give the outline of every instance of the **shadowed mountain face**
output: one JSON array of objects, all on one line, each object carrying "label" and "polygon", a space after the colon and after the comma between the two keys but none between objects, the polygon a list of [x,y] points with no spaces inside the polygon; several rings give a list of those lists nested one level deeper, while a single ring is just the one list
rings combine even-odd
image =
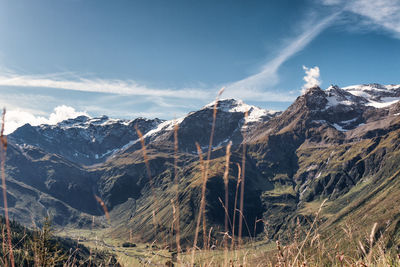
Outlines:
[{"label": "shadowed mountain face", "polygon": [[[326,231],[331,231],[362,210],[368,213],[368,208],[384,195],[390,198],[399,192],[398,176],[400,121],[400,86],[371,84],[340,88],[334,85],[327,89],[311,88],[283,112],[271,112],[230,99],[218,101],[215,129],[206,194],[206,216],[208,228],[213,227],[213,239],[221,239],[218,233],[223,231],[225,212],[221,202],[225,197],[223,178],[226,146],[231,140],[233,146],[229,174],[229,197],[228,213],[232,221],[238,176],[238,165],[242,164],[243,152],[246,148],[244,207],[243,215],[247,223],[245,235],[262,234],[272,238],[285,237],[295,226],[297,221],[304,224],[312,218],[323,199],[328,199],[324,219]],[[198,142],[206,158],[213,118],[214,102],[197,111],[189,113],[186,117],[171,121],[138,119],[129,121],[81,117],[63,122],[55,126],[43,125],[35,127],[25,125],[9,136],[11,145],[7,152],[7,172],[11,213],[26,225],[46,213],[51,213],[60,225],[86,226],[92,216],[101,217],[103,211],[93,196],[100,196],[110,212],[114,234],[124,237],[130,229],[138,239],[150,241],[170,235],[173,221],[173,209],[171,202],[176,196],[174,161],[174,130],[178,133],[177,173],[179,194],[181,236],[183,243],[192,240],[201,196],[201,167],[195,143]],[[390,230],[397,236],[396,220],[400,217],[400,212],[390,208],[390,202],[381,200],[380,221],[390,220],[394,226]],[[134,125],[143,132],[150,169],[151,184]],[[360,219],[366,226],[376,214],[371,214]]]}]

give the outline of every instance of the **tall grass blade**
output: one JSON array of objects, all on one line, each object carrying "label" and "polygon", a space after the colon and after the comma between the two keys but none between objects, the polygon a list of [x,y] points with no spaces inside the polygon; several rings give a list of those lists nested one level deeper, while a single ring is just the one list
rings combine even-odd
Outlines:
[{"label": "tall grass blade", "polygon": [[231,249],[232,251],[235,247],[235,227],[236,217],[237,203],[239,187],[241,182],[241,169],[240,164],[236,163],[237,164],[238,172],[236,188],[235,195],[234,203],[232,228],[232,238]]},{"label": "tall grass blade", "polygon": [[[223,88],[218,92],[213,108],[213,119],[211,131],[210,135],[209,144],[207,155],[207,159],[205,165],[205,178],[207,181],[208,177],[209,169],[211,154],[215,129],[217,111],[218,101],[219,103],[219,98],[223,92],[225,88]],[[207,243],[206,239],[207,237],[206,230],[206,226],[205,209],[203,209],[203,240],[203,247],[205,248],[207,247]]]},{"label": "tall grass blade", "polygon": [[176,233],[177,258],[179,263],[181,247],[180,242],[180,216],[179,195],[179,187],[178,166],[178,132],[179,126],[175,121],[174,128],[174,177],[175,175],[174,180],[176,189],[175,210],[176,221],[175,225]]},{"label": "tall grass blade", "polygon": [[239,217],[239,227],[238,232],[239,244],[239,248],[241,248],[242,244],[242,238],[243,218],[244,199],[245,181],[245,171],[246,151],[246,127],[248,116],[248,111],[246,111],[244,117],[245,121],[243,127],[244,131],[243,132],[243,138],[244,142],[243,143],[242,164],[241,181],[240,202],[240,212],[242,216]]},{"label": "tall grass blade", "polygon": [[322,210],[322,208],[327,200],[326,198],[321,204],[318,211],[317,212],[312,224],[308,232],[307,233],[305,238],[303,242],[302,243],[301,247],[299,249],[298,254],[297,252],[295,259],[294,257],[293,263],[289,266],[294,266],[297,264],[297,260],[301,253],[303,248],[309,237],[314,227],[314,226],[318,219],[319,215]]},{"label": "tall grass blade", "polygon": [[1,147],[1,165],[2,187],[3,195],[4,207],[6,224],[7,232],[7,238],[9,250],[9,259],[12,267],[14,267],[15,266],[13,250],[11,237],[11,233],[9,219],[8,209],[7,196],[7,192],[5,174],[5,165],[7,146],[7,138],[4,134],[5,120],[6,109],[4,107],[2,117],[2,123],[0,135]]},{"label": "tall grass blade", "polygon": [[[94,196],[96,200],[100,205],[103,209],[104,212],[109,224],[110,224],[110,218],[109,214],[108,209],[104,202],[101,198],[96,195],[94,195]],[[94,224],[94,219],[93,222]]]},{"label": "tall grass blade", "polygon": [[[229,171],[230,155],[230,151],[232,143],[233,142],[229,142],[226,148],[226,149],[225,170],[223,180],[224,178],[225,194],[225,203],[224,207],[225,211],[225,233],[227,234],[229,231],[228,223],[229,199],[229,187],[228,189],[229,183]],[[224,266],[228,266],[228,241],[226,237],[224,239]]]},{"label": "tall grass blade", "polygon": [[204,209],[205,202],[204,197],[205,199],[206,180],[204,163],[201,149],[200,144],[196,143],[197,150],[199,155],[200,166],[201,170],[202,188],[202,192],[200,206],[197,218],[194,241],[192,251],[192,255],[191,266],[194,266],[194,262],[195,252],[197,248],[198,234],[200,226],[203,207]]},{"label": "tall grass blade", "polygon": [[135,129],[139,138],[141,144],[141,148],[146,168],[148,178],[151,189],[152,195],[154,202],[152,214],[153,214],[154,234],[154,238],[156,239],[158,231],[158,221],[156,217],[156,215],[158,212],[158,201],[156,197],[155,189],[152,177],[151,172],[148,155],[147,156],[147,151],[144,138],[142,132],[138,129],[137,125],[135,125]]}]

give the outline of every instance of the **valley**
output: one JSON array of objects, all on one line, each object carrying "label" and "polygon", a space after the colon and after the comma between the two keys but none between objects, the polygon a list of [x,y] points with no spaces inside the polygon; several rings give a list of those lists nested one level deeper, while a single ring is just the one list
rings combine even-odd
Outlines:
[{"label": "valley", "polygon": [[[283,112],[265,110],[234,99],[219,100],[176,120],[147,119],[119,120],[106,117],[94,118],[82,116],[53,125],[32,126],[27,123],[9,135],[5,170],[9,213],[11,218],[29,227],[40,226],[46,216],[50,217],[60,236],[68,236],[89,247],[100,247],[114,253],[123,261],[156,262],[177,261],[170,255],[177,252],[177,239],[184,250],[180,260],[189,262],[191,249],[195,240],[202,253],[218,261],[222,260],[225,239],[239,247],[243,237],[243,250],[237,250],[241,262],[247,249],[254,260],[276,251],[275,240],[290,245],[296,232],[303,237],[317,225],[321,240],[342,239],[341,247],[358,246],[376,222],[376,239],[382,240],[384,248],[398,253],[400,234],[400,211],[396,203],[400,203],[400,138],[400,85],[367,84],[341,88],[332,86],[324,90],[318,87],[311,87]],[[205,208],[200,229],[195,228],[203,196],[205,200]],[[227,173],[225,177],[226,146],[231,146]],[[139,245],[135,248],[121,248],[123,242],[132,242]],[[345,241],[348,225],[352,226],[352,239]],[[229,220],[228,233],[224,227],[225,214]],[[207,155],[211,134],[213,138],[208,161]],[[254,246],[259,246],[262,254],[255,253]],[[223,182],[227,181],[227,196]],[[206,189],[202,195],[203,180]]]}]

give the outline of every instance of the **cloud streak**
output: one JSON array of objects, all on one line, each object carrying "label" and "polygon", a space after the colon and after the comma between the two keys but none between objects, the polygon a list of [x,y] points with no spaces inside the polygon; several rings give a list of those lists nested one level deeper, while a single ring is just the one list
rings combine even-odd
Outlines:
[{"label": "cloud streak", "polygon": [[340,12],[336,12],[310,27],[309,27],[301,34],[294,39],[290,41],[288,45],[281,50],[275,58],[263,65],[260,72],[239,81],[233,83],[228,86],[226,90],[236,92],[245,90],[247,92],[260,92],[268,86],[272,87],[279,82],[278,71],[281,65],[297,53],[306,47],[307,45],[336,19]]},{"label": "cloud streak", "polygon": [[32,87],[43,88],[51,88],[78,91],[91,92],[113,94],[126,95],[149,96],[165,97],[203,99],[210,98],[209,94],[203,90],[190,88],[180,89],[157,89],[151,88],[141,85],[134,81],[130,80],[125,81],[121,80],[91,79],[82,78],[80,77],[72,79],[63,74],[41,75],[21,75],[10,72],[0,75],[0,86]]}]

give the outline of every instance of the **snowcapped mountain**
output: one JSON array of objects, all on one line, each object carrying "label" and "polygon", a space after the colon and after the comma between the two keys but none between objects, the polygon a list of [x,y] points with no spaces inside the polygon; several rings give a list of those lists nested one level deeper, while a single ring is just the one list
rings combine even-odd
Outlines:
[{"label": "snowcapped mountain", "polygon": [[[400,85],[382,85],[374,83],[373,84],[355,85],[341,88],[336,85],[332,85],[325,90],[325,96],[321,96],[327,100],[325,108],[328,109],[332,107],[341,106],[369,106],[377,108],[384,108],[389,106],[399,101],[400,99]],[[309,88],[305,94],[313,91],[313,88]]]},{"label": "snowcapped mountain", "polygon": [[309,89],[302,98],[307,99],[305,106],[310,107],[314,114],[313,121],[316,124],[328,124],[340,131],[344,132],[361,126],[372,120],[375,120],[377,117],[392,114],[394,109],[396,109],[395,105],[400,99],[400,85],[364,84],[366,85],[357,85],[341,88],[335,85],[331,86],[325,90],[322,90],[318,87]]},{"label": "snowcapped mountain", "polygon": [[363,85],[357,85],[345,87],[341,89],[337,86],[330,86],[326,91],[330,99],[329,103],[331,106],[339,104],[348,105],[361,104],[378,108],[383,108],[395,103],[400,100],[400,85],[391,85],[369,84]]},{"label": "snowcapped mountain", "polygon": [[[255,106],[249,105],[245,103],[241,100],[229,99],[225,99],[223,100],[219,100],[217,106],[217,111],[231,113],[236,112],[243,113],[248,112],[248,116],[245,124],[250,124],[254,123],[268,120],[279,112],[276,111],[263,109]],[[202,108],[204,109],[213,109],[215,104],[215,100]]]},{"label": "snowcapped mountain", "polygon": [[[28,124],[21,127],[11,134],[10,138],[23,149],[27,149],[31,146],[39,148],[47,152],[59,154],[71,161],[79,164],[90,165],[103,162],[111,156],[138,149],[140,145],[135,126],[143,133],[147,145],[168,149],[172,148],[174,125],[178,125],[179,144],[180,150],[184,152],[197,153],[195,143],[198,142],[204,150],[207,147],[211,129],[214,101],[197,111],[190,113],[186,116],[175,120],[164,121],[157,119],[151,120],[140,118],[133,120],[112,119],[105,116],[94,118],[83,116],[63,121],[55,125],[48,125],[32,126]],[[255,106],[247,105],[243,101],[231,99],[218,100],[217,107],[217,117],[214,144],[215,148],[227,144],[230,140],[235,144],[240,144],[242,140],[242,132],[245,126],[247,131],[259,123],[267,121],[280,113],[275,111],[268,111]],[[248,114],[246,124],[244,119],[246,110]]]},{"label": "snowcapped mountain", "polygon": [[360,97],[366,100],[366,105],[378,108],[383,108],[395,103],[400,100],[400,85],[381,85],[376,83],[374,84],[357,85],[353,86],[345,87],[342,89],[344,90],[352,94],[352,95]]},{"label": "snowcapped mountain", "polygon": [[[51,153],[59,154],[76,163],[88,165],[103,162],[113,155],[137,149],[140,145],[135,128],[136,124],[141,131],[148,145],[168,150],[172,148],[174,125],[178,125],[179,147],[182,152],[196,153],[195,143],[198,142],[203,149],[207,149],[212,123],[215,100],[197,111],[191,112],[186,116],[175,120],[163,121],[159,119],[150,120],[141,118],[130,120],[111,119],[106,116],[95,118],[83,116],[61,122],[56,125],[49,125],[31,126],[27,124],[21,127],[11,134],[10,138],[23,149],[32,146],[37,147]],[[393,113],[391,107],[400,100],[400,85],[365,84],[341,88],[335,85],[323,90],[318,87],[309,89],[284,113],[272,111],[249,105],[240,100],[228,99],[219,100],[217,104],[217,117],[214,138],[214,148],[225,145],[231,140],[234,145],[242,143],[244,129],[250,137],[253,131],[273,118],[272,124],[284,125],[288,122],[292,121],[291,117],[300,115],[304,110],[309,110],[308,126],[328,125],[342,132],[354,129],[365,124],[379,113],[383,115]],[[246,110],[248,113],[247,120],[244,119]],[[274,127],[269,127],[269,131],[273,131]],[[259,129],[255,134],[260,135]]]},{"label": "snowcapped mountain", "polygon": [[[186,116],[175,120],[164,121],[155,128],[147,132],[144,136],[147,144],[151,147],[163,148],[167,150],[173,148],[173,139],[174,125],[178,125],[179,147],[180,151],[197,154],[195,143],[199,143],[203,150],[208,148],[213,118],[214,101],[197,111],[191,112]],[[218,100],[217,107],[217,115],[214,136],[213,148],[215,148],[226,145],[230,140],[235,144],[240,144],[243,139],[242,135],[244,129],[250,132],[252,128],[260,123],[266,122],[272,118],[280,114],[280,112],[266,110],[258,107],[249,105],[240,100],[228,99]],[[134,140],[126,147],[126,151],[131,151],[137,149],[140,145],[138,140]],[[248,111],[248,116],[245,122],[245,111]]]},{"label": "snowcapped mountain", "polygon": [[134,120],[128,120],[112,119],[105,116],[97,118],[92,118],[85,116],[80,116],[76,118],[63,121],[55,125],[48,125],[32,126],[27,124],[19,128],[9,136],[11,140],[18,144],[22,149],[32,146],[37,147],[47,152],[58,154],[73,162],[80,164],[89,165],[105,161],[109,156],[132,140],[138,138],[134,126],[136,125],[145,133],[158,126],[162,121],[158,119],[151,120],[142,118],[138,118]]}]

